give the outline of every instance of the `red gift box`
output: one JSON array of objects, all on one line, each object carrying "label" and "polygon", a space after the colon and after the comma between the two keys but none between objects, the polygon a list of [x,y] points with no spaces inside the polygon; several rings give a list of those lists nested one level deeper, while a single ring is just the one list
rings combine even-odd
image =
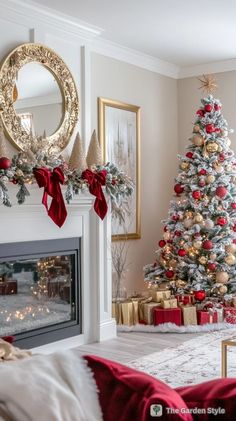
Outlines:
[{"label": "red gift box", "polygon": [[210,312],[206,310],[198,310],[197,313],[197,317],[198,325],[201,325],[209,323],[217,323],[218,321],[218,316],[217,311],[211,312]]},{"label": "red gift box", "polygon": [[158,325],[166,323],[173,323],[179,326],[181,325],[181,309],[179,308],[164,309],[162,308],[154,308],[153,311],[153,319],[154,325]]},{"label": "red gift box", "polygon": [[179,294],[175,295],[176,300],[177,298],[178,304],[182,303],[180,304],[186,305],[190,304],[194,304],[194,296],[189,294],[187,295],[182,294]]},{"label": "red gift box", "polygon": [[225,307],[224,310],[224,321],[231,324],[236,324],[236,308],[232,307]]},{"label": "red gift box", "polygon": [[17,294],[17,281],[15,280],[10,280],[12,281],[8,281],[2,282],[0,284],[0,295],[8,295]]}]

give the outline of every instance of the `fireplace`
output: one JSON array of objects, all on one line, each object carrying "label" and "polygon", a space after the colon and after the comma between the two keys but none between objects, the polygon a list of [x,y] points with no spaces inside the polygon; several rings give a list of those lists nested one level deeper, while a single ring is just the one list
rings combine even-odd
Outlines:
[{"label": "fireplace", "polygon": [[55,240],[31,241],[4,244],[0,244],[0,336],[9,335],[14,335],[16,339],[16,344],[25,347],[32,347],[81,334],[81,303],[80,268],[81,264],[80,251],[80,238],[65,238]]}]

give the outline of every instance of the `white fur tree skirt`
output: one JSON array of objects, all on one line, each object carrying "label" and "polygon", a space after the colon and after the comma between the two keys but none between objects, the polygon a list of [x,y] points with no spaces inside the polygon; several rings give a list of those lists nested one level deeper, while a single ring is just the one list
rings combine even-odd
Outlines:
[{"label": "white fur tree skirt", "polygon": [[[234,336],[236,341],[236,328],[231,325],[231,329],[207,333],[185,342],[176,348],[167,348],[159,352],[153,353],[146,356],[130,362],[127,365],[135,369],[142,371],[155,377],[174,387],[200,383],[209,380],[221,377],[221,340],[231,338]],[[236,347],[228,347],[228,377],[236,377]]]},{"label": "white fur tree skirt", "polygon": [[[138,324],[130,326],[124,325],[117,325],[117,332],[140,332],[161,333],[196,333],[216,331],[227,329],[232,329],[234,325],[226,323],[217,323],[200,325],[178,326],[172,323],[166,323],[156,326],[152,325],[148,325]],[[235,333],[236,331],[236,324],[235,326]]]}]

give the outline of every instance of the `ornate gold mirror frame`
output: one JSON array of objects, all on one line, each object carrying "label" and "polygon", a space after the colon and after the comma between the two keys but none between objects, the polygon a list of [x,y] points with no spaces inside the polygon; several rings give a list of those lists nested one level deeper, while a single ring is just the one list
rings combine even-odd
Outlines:
[{"label": "ornate gold mirror frame", "polygon": [[46,138],[46,148],[45,153],[50,153],[59,154],[68,144],[78,119],[79,101],[75,82],[70,71],[62,59],[52,50],[44,45],[32,43],[28,43],[19,46],[8,55],[3,62],[0,68],[0,117],[4,128],[9,139],[16,148],[20,150],[26,150],[30,148],[32,141],[32,134],[27,133],[22,127],[21,122],[14,108],[14,94],[17,75],[20,69],[25,65],[29,63],[35,62],[42,65],[51,72],[58,84],[62,95],[63,116],[59,128],[51,135]]}]

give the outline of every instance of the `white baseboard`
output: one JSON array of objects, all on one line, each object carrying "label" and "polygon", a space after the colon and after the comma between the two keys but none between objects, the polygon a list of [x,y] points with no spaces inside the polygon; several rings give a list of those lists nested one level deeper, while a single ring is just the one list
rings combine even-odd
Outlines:
[{"label": "white baseboard", "polygon": [[102,341],[110,339],[116,338],[117,334],[117,327],[115,319],[113,319],[103,322],[100,323],[100,336],[99,340]]}]

